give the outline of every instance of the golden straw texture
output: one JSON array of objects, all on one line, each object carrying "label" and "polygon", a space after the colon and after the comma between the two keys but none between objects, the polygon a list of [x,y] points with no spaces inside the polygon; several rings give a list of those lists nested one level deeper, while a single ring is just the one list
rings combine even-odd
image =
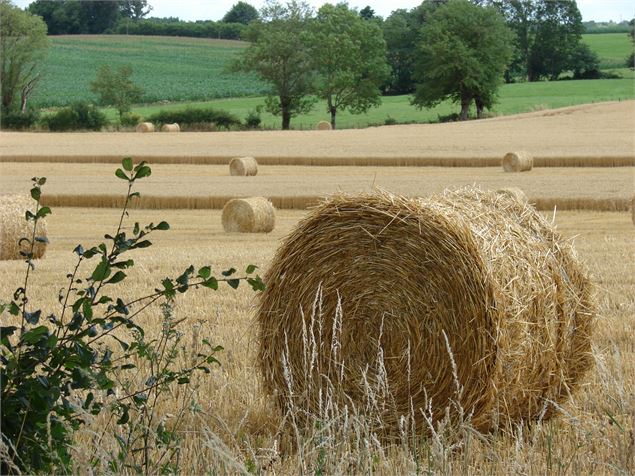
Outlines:
[{"label": "golden straw texture", "polygon": [[633,224],[635,224],[635,196],[634,196],[631,201],[631,211]]},{"label": "golden straw texture", "polygon": [[533,157],[527,152],[522,151],[520,152],[510,152],[505,155],[502,160],[502,165],[505,172],[517,172],[530,171],[533,166]]},{"label": "golden straw texture", "polygon": [[154,132],[155,130],[154,124],[150,122],[141,122],[143,123],[139,123],[136,127],[136,132],[146,133],[149,132]]},{"label": "golden straw texture", "polygon": [[257,175],[258,165],[256,159],[252,157],[241,157],[237,158],[233,158],[230,162],[229,167],[231,176],[253,176]]},{"label": "golden straw texture", "polygon": [[266,391],[275,396],[282,413],[292,409],[318,415],[325,407],[368,412],[375,415],[379,432],[395,436],[404,420],[424,434],[447,413],[453,422],[471,415],[471,424],[480,432],[552,415],[554,403],[563,403],[591,364],[590,333],[595,314],[590,281],[580,266],[570,243],[562,239],[534,209],[507,195],[467,188],[424,199],[411,199],[386,193],[334,196],[309,212],[279,248],[265,277],[266,289],[261,295],[257,315],[260,343],[258,359]]},{"label": "golden straw texture", "polygon": [[[0,195],[0,260],[4,260],[25,259],[20,255],[20,251],[28,252],[31,246],[26,241],[19,245],[19,240],[24,237],[31,239],[33,231],[33,222],[27,222],[25,215],[26,211],[30,210],[35,214],[35,201],[28,195]],[[46,243],[36,242],[34,247],[33,254],[33,258],[40,258],[44,256],[46,249]],[[39,219],[36,231],[36,237],[47,237],[47,232],[46,222]]]},{"label": "golden straw texture", "polygon": [[164,124],[161,128],[161,132],[180,132],[180,128],[179,124],[175,123],[171,124]]},{"label": "golden straw texture", "polygon": [[526,195],[522,189],[518,187],[505,187],[495,191],[500,194],[505,194],[521,202],[525,203],[529,200]]},{"label": "golden straw texture", "polygon": [[267,198],[259,197],[232,199],[225,204],[222,214],[222,223],[223,227],[226,232],[241,232],[252,233],[269,232],[273,230],[275,226],[275,208]]},{"label": "golden straw texture", "polygon": [[326,131],[327,130],[332,130],[332,126],[330,122],[326,121],[319,121],[316,126],[316,130]]}]

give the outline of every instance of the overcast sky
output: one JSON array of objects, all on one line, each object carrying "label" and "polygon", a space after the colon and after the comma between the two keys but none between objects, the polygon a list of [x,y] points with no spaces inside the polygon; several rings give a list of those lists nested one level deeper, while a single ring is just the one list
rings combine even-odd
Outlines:
[{"label": "overcast sky", "polygon": [[[149,0],[149,4],[154,6],[150,16],[165,17],[178,17],[183,20],[220,20],[237,0]],[[635,3],[631,0],[577,0],[578,6],[584,21],[607,21],[611,20],[616,21],[628,20],[635,15]],[[394,10],[401,8],[410,9],[420,4],[422,0],[391,0],[387,1],[369,0],[349,0],[349,6],[360,9],[368,5],[379,15],[385,18]],[[264,0],[245,0],[258,9],[264,4]],[[12,0],[15,4],[21,7],[27,6],[33,0]],[[321,0],[308,0],[309,4],[316,7],[329,2]],[[333,0],[329,3],[338,3]]]}]

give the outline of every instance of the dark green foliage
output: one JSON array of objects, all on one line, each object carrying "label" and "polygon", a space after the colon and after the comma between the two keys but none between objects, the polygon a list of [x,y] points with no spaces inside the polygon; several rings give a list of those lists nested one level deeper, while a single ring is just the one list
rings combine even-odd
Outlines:
[{"label": "dark green foliage", "polygon": [[119,10],[120,16],[126,19],[130,19],[134,21],[137,21],[148,15],[153,8],[150,4],[149,6],[147,0],[119,0]]},{"label": "dark green foliage", "polygon": [[239,1],[231,7],[231,8],[225,15],[222,20],[223,22],[228,23],[238,23],[242,24],[247,25],[253,21],[258,19],[259,15],[257,10],[251,5],[243,1]]},{"label": "dark green foliage", "polygon": [[413,73],[416,55],[416,41],[420,25],[415,24],[415,16],[403,8],[392,12],[390,16],[383,22],[382,28],[387,47],[387,60],[391,68],[391,74],[390,78],[383,87],[384,94],[394,95],[407,94],[413,92],[415,88]]},{"label": "dark green foliage", "polygon": [[59,0],[55,1],[43,0],[36,0],[30,4],[28,8],[29,12],[41,16],[48,26],[48,32],[53,35],[68,34],[95,34],[104,33],[115,25],[119,17],[119,3],[115,1],[103,0],[82,1],[78,0]]},{"label": "dark green foliage", "polygon": [[389,77],[389,68],[386,62],[386,45],[383,39],[380,27],[374,22],[366,21],[345,4],[332,5],[327,3],[319,9],[316,17],[309,25],[310,39],[309,51],[313,70],[316,74],[316,95],[326,101],[326,108],[331,118],[331,126],[336,129],[336,113],[341,110],[348,110],[354,114],[364,113],[381,103],[380,86]]},{"label": "dark green foliage", "polygon": [[419,107],[432,107],[444,100],[449,99],[461,105],[461,120],[467,119],[470,104],[474,101],[477,109],[477,114],[480,118],[484,109],[491,107],[497,90],[502,80],[504,71],[511,57],[511,42],[512,34],[505,24],[503,18],[492,8],[475,5],[466,0],[451,0],[446,4],[437,8],[422,28],[420,54],[416,68],[418,84],[412,103]]},{"label": "dark green foliage", "polygon": [[91,130],[98,131],[108,124],[106,116],[93,104],[82,101],[72,103],[70,106],[59,109],[58,111],[43,118],[42,122],[51,131],[57,132],[73,130]]},{"label": "dark green foliage", "polygon": [[114,33],[135,35],[158,36],[176,36],[202,38],[208,38],[237,40],[241,39],[246,27],[240,23],[230,23],[210,21],[186,21],[152,18],[130,22],[120,21],[114,28]]},{"label": "dark green foliage", "polygon": [[[74,432],[84,424],[87,417],[99,415],[106,407],[117,419],[107,419],[102,432],[110,432],[119,443],[120,451],[105,462],[96,456],[93,462],[96,473],[178,473],[178,428],[157,424],[160,399],[175,385],[187,385],[196,372],[210,373],[210,365],[220,364],[214,355],[222,349],[203,339],[204,350],[193,355],[190,366],[176,366],[181,337],[175,328],[172,303],[176,296],[192,289],[206,288],[215,289],[225,280],[233,289],[244,279],[256,291],[265,287],[252,264],[241,277],[233,268],[214,276],[209,265],[196,270],[191,264],[176,278],[164,278],[157,287],[146,295],[131,300],[105,294],[122,291],[120,286],[135,263],[125,255],[130,251],[152,247],[150,239],[155,233],[170,229],[167,221],[145,225],[124,226],[130,200],[139,194],[131,190],[136,181],[151,175],[151,168],[144,162],[134,165],[132,158],[125,158],[114,174],[128,185],[125,203],[115,234],[105,234],[105,241],[93,247],[75,246],[76,262],[67,275],[68,286],[55,292],[60,306],[54,310],[32,309],[30,302],[30,275],[35,269],[33,258],[34,243],[47,239],[35,235],[37,222],[52,212],[40,203],[41,189],[47,179],[34,177],[31,192],[34,202],[34,210],[26,212],[26,219],[33,224],[33,235],[21,238],[30,248],[22,253],[26,264],[25,277],[9,301],[0,301],[0,314],[11,315],[0,328],[0,373],[2,446],[6,449],[1,464],[1,474],[69,474],[74,470],[69,450]],[[163,330],[159,338],[152,338],[135,322],[137,317],[155,303],[163,305]],[[134,377],[147,375],[141,388],[132,384]],[[159,450],[158,460],[151,460],[151,450]]]},{"label": "dark green foliage", "polygon": [[[635,47],[635,18],[631,19],[629,23],[630,27],[630,31],[628,34]],[[635,68],[635,53],[631,53],[629,57],[626,62],[626,66],[630,68]]]},{"label": "dark green foliage", "polygon": [[179,110],[161,111],[145,118],[145,119],[158,125],[173,123],[177,123],[180,125],[205,124],[214,124],[219,128],[229,129],[235,126],[239,126],[241,123],[239,119],[231,113],[221,110],[217,110],[210,108],[188,108]]},{"label": "dark green foliage", "polygon": [[24,112],[15,110],[0,113],[0,129],[26,130],[34,126],[39,118],[39,113],[38,111],[30,109]]},{"label": "dark green foliage", "polygon": [[584,34],[592,34],[615,33],[628,33],[630,28],[629,26],[629,22],[625,20],[618,23],[613,21],[605,22],[596,22],[592,20],[582,22],[584,29]]},{"label": "dark green foliage", "polygon": [[250,110],[247,115],[245,119],[245,126],[249,129],[256,129],[260,127],[261,121],[261,112],[259,108],[256,110]]},{"label": "dark green foliage", "polygon": [[598,79],[602,77],[600,70],[598,56],[591,50],[587,44],[580,42],[573,52],[570,59],[570,68],[573,72],[573,79]]},{"label": "dark green foliage", "polygon": [[309,49],[310,35],[306,32],[311,16],[311,10],[307,4],[292,1],[284,5],[274,2],[268,3],[262,12],[261,20],[252,22],[249,26],[246,35],[251,44],[242,53],[238,61],[234,63],[232,70],[256,73],[260,79],[271,86],[271,90],[266,100],[266,108],[270,113],[282,116],[282,129],[289,129],[292,117],[310,111],[315,101],[310,95],[313,89],[313,73]]}]

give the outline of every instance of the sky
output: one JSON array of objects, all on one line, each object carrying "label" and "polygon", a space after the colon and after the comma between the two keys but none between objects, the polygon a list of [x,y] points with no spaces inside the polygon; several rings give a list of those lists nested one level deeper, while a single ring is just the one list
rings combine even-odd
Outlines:
[{"label": "sky", "polygon": [[[182,20],[220,20],[225,14],[238,0],[149,0],[148,3],[154,7],[149,16],[164,17],[178,17]],[[631,19],[635,16],[635,2],[631,0],[578,0],[577,4],[584,21],[608,21],[612,20],[618,22]],[[368,0],[349,0],[348,5],[360,9],[370,4],[376,14],[385,18],[393,11],[400,8],[410,9],[420,4],[422,0],[392,0],[388,1]],[[244,0],[260,10],[265,0]],[[13,0],[13,3],[21,7],[27,6],[33,0]],[[329,2],[322,0],[308,0],[309,4],[316,8],[325,3]],[[338,3],[337,0],[331,0],[330,3]]]}]

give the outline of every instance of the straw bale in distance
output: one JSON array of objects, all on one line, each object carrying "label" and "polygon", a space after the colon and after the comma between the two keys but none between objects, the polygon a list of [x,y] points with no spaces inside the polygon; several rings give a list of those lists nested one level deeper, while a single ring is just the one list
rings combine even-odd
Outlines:
[{"label": "straw bale in distance", "polygon": [[266,233],[272,231],[275,225],[275,209],[271,202],[267,199],[262,197],[252,197],[248,198],[233,199],[227,202],[224,207],[222,213],[222,224],[225,231],[230,232],[258,233],[262,232]]},{"label": "straw bale in distance", "polygon": [[326,130],[332,130],[332,126],[330,122],[326,121],[319,121],[316,126],[316,129],[319,130],[325,131]]},{"label": "straw bale in distance", "polygon": [[139,123],[136,127],[136,132],[146,133],[149,132],[154,132],[155,130],[154,124],[150,122],[141,122],[143,123]]},{"label": "straw bale in distance", "polygon": [[563,403],[591,364],[590,334],[596,311],[589,280],[577,260],[573,249],[536,210],[506,195],[470,188],[418,200],[385,193],[334,196],[309,212],[278,250],[265,277],[266,289],[260,297],[257,314],[260,344],[258,359],[267,392],[275,396],[282,412],[292,407],[318,415],[320,408],[367,408],[369,389],[375,389],[373,409],[382,423],[377,429],[387,435],[398,435],[400,417],[415,418],[417,432],[428,432],[421,412],[430,409],[436,422],[448,411],[453,422],[458,419],[457,399],[477,430],[486,431],[553,414],[550,402]]},{"label": "straw bale in distance", "polygon": [[518,152],[509,152],[503,157],[502,161],[502,165],[505,172],[517,172],[530,171],[533,166],[533,156],[525,151],[520,151]]},{"label": "straw bale in distance", "polygon": [[[30,245],[25,242],[19,245],[19,241],[22,237],[26,237],[30,239],[33,231],[33,222],[27,222],[25,218],[25,214],[27,210],[34,211],[34,207],[35,203],[29,195],[0,195],[0,260],[4,260],[25,259],[20,255],[20,251],[26,252],[30,249]],[[40,258],[44,256],[46,249],[46,243],[36,242],[33,252],[33,258]],[[47,237],[47,229],[45,220],[39,220],[36,232],[36,236],[41,237]]]},{"label": "straw bale in distance", "polygon": [[517,200],[522,203],[528,203],[528,198],[522,189],[518,187],[503,187],[495,191],[498,193],[507,195]]},{"label": "straw bale in distance", "polygon": [[257,175],[258,165],[256,159],[252,157],[241,157],[237,158],[233,158],[230,162],[229,167],[231,176],[253,176]]},{"label": "straw bale in distance", "polygon": [[180,128],[179,124],[175,123],[171,124],[164,124],[161,128],[161,132],[180,132]]}]

